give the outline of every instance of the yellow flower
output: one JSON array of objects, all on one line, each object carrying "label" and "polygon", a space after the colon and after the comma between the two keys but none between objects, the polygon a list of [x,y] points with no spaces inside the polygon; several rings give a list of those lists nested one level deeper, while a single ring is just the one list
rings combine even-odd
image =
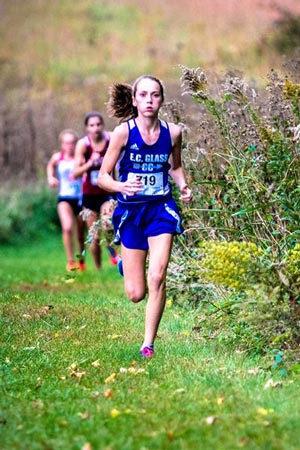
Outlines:
[{"label": "yellow flower", "polygon": [[265,416],[269,414],[271,414],[275,411],[274,410],[270,408],[268,409],[266,409],[262,407],[261,407],[257,409],[257,413],[260,415]]},{"label": "yellow flower", "polygon": [[260,415],[267,415],[268,413],[267,409],[261,407],[257,409],[257,413]]},{"label": "yellow flower", "polygon": [[118,417],[121,413],[118,409],[112,409],[110,413],[111,417],[114,418]]},{"label": "yellow flower", "polygon": [[216,400],[218,405],[223,405],[225,401],[224,397],[217,397],[217,399]]}]

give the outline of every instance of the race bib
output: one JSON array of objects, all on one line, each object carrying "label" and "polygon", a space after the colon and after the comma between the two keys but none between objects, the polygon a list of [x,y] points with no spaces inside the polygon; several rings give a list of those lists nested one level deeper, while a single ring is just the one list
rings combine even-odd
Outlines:
[{"label": "race bib", "polygon": [[97,183],[99,171],[99,169],[97,170],[93,170],[90,172],[90,176],[91,184],[95,186],[99,185]]},{"label": "race bib", "polygon": [[135,195],[153,196],[158,195],[164,195],[163,174],[162,172],[154,173],[133,173],[129,172],[128,175],[128,180],[131,181],[137,179],[143,183],[143,189]]}]

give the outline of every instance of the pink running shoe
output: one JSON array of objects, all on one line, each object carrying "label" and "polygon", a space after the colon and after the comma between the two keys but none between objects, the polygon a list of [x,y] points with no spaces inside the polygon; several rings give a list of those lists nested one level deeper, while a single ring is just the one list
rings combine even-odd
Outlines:
[{"label": "pink running shoe", "polygon": [[141,357],[142,355],[145,358],[152,358],[154,355],[154,349],[146,346],[144,347],[140,350]]},{"label": "pink running shoe", "polygon": [[109,258],[112,265],[117,266],[118,262],[118,260],[119,256],[117,252],[112,246],[108,246],[107,249],[109,253]]}]

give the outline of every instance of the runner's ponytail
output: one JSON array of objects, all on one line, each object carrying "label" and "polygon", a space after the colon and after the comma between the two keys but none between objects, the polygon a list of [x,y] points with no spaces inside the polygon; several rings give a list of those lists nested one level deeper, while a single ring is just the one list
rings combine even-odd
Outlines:
[{"label": "runner's ponytail", "polygon": [[118,119],[122,122],[128,120],[132,118],[137,117],[137,108],[133,106],[132,98],[133,94],[132,86],[128,84],[122,83],[115,83],[110,87],[109,92],[110,97],[107,106],[108,113],[110,117],[114,117]]}]

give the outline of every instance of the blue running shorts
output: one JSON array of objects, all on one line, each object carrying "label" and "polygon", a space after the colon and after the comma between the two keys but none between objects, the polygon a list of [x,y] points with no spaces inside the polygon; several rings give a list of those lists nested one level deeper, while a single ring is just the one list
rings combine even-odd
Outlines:
[{"label": "blue running shorts", "polygon": [[148,238],[162,234],[181,234],[183,231],[180,214],[174,198],[170,198],[159,200],[136,204],[118,204],[115,210],[112,218],[115,234],[115,244],[123,244],[126,248],[133,249],[147,250],[149,247],[148,242]]}]

